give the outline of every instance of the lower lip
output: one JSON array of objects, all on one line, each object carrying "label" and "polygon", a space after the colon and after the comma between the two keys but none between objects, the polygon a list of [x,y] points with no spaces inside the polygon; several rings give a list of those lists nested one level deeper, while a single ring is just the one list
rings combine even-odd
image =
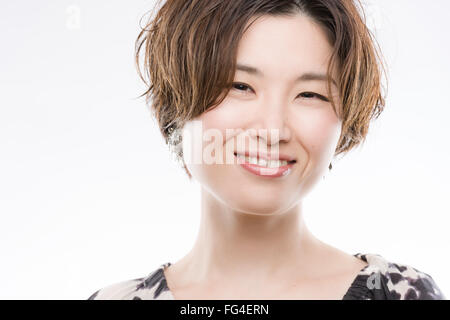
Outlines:
[{"label": "lower lip", "polygon": [[270,168],[262,166],[260,166],[256,164],[251,164],[247,162],[243,159],[236,156],[235,156],[237,159],[240,166],[251,173],[252,173],[259,176],[271,178],[282,177],[288,175],[292,170],[292,168],[295,163],[289,163],[286,165],[279,167],[274,168]]}]

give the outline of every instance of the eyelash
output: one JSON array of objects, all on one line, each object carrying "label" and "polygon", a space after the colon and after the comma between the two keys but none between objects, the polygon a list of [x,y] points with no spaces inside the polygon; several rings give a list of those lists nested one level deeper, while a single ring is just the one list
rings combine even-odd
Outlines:
[{"label": "eyelash", "polygon": [[[301,94],[311,94],[318,98],[319,99],[325,101],[329,101],[328,99],[321,95],[313,92],[304,92]],[[235,86],[241,86],[252,89],[251,88],[251,87],[245,84],[241,83],[234,83],[233,82],[232,87],[236,89]],[[238,89],[237,90],[241,91],[245,91],[247,90],[242,90]],[[311,98],[306,98],[309,99],[313,99]]]}]

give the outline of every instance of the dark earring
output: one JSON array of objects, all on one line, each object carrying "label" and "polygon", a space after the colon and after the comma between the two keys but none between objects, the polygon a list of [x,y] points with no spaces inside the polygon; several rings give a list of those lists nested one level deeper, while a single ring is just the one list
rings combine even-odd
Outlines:
[{"label": "dark earring", "polygon": [[329,166],[329,170],[333,169],[332,168],[332,163],[330,162]]}]

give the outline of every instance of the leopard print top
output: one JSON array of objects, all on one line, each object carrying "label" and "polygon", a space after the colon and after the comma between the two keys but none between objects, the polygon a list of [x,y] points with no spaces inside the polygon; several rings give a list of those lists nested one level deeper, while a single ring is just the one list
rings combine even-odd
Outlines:
[{"label": "leopard print top", "polygon": [[[342,299],[343,300],[445,300],[445,297],[430,275],[405,264],[400,264],[388,261],[378,254],[363,253],[354,254],[354,256],[368,263],[362,270],[360,270]],[[164,271],[172,263],[168,262],[161,265],[155,270],[145,277],[116,283],[105,287],[94,292],[87,300],[175,300],[168,286],[165,278]]]}]

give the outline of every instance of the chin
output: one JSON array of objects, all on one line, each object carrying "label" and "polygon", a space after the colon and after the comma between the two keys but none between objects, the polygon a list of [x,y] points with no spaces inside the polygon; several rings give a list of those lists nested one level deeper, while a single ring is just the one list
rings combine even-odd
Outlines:
[{"label": "chin", "polygon": [[274,204],[269,204],[265,205],[260,203],[257,204],[253,203],[240,203],[235,207],[233,207],[233,210],[245,214],[261,216],[271,216],[278,215],[283,213],[288,209],[281,206]]},{"label": "chin", "polygon": [[227,194],[224,201],[233,210],[249,214],[262,215],[276,215],[285,212],[290,207],[288,198],[285,193],[284,195],[278,192],[273,192],[270,196],[268,191],[263,192],[253,191],[249,189],[245,190],[241,188],[235,188],[232,192]]}]

